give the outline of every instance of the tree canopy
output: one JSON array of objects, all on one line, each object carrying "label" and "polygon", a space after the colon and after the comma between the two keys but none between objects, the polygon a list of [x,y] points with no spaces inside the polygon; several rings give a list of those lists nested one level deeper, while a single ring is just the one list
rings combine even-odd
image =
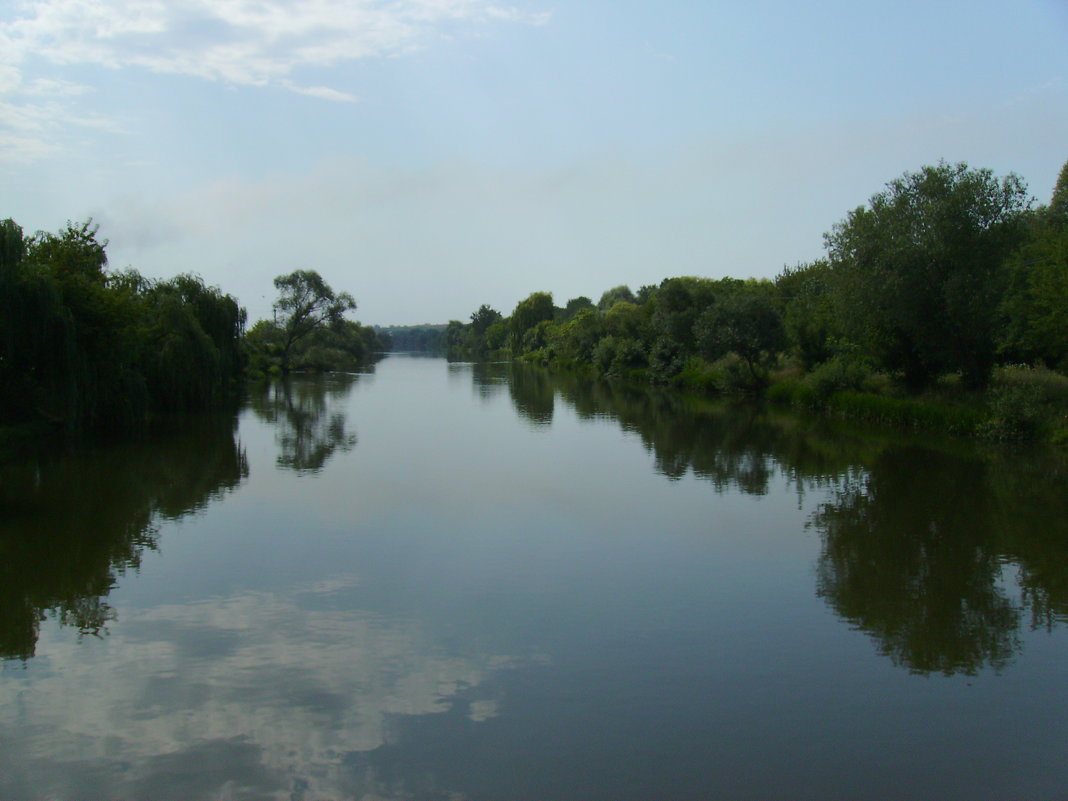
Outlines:
[{"label": "tree canopy", "polygon": [[856,208],[826,236],[830,264],[838,292],[838,311],[847,333],[886,367],[903,370],[908,385],[920,388],[942,372],[960,371],[970,386],[985,386],[995,359],[998,309],[1005,283],[1004,260],[1021,241],[1023,213],[1030,207],[1023,181],[1011,174],[998,180],[989,170],[942,162],[891,181],[885,190],[871,197],[868,206]]},{"label": "tree canopy", "polygon": [[107,272],[106,240],[101,240],[93,222],[69,223],[57,233],[40,232],[27,238],[14,220],[0,222],[0,424],[47,424],[72,433],[94,428],[132,428],[141,426],[158,413],[206,408],[231,398],[245,366],[244,335],[245,312],[232,297],[188,274],[166,281],[147,279],[132,270],[115,273]]},{"label": "tree canopy", "polygon": [[346,312],[356,308],[356,301],[346,292],[337,294],[315,270],[297,270],[289,274],[276,277],[273,282],[280,295],[274,306],[277,322],[281,329],[281,342],[283,371],[288,369],[291,353],[294,345],[317,330],[332,324],[339,324]]}]

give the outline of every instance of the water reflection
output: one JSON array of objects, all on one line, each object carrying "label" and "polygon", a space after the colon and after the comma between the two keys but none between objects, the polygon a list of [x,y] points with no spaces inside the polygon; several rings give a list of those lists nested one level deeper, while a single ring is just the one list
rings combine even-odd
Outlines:
[{"label": "water reflection", "polygon": [[99,634],[114,614],[106,599],[120,574],[139,567],[144,548],[156,548],[158,521],[176,519],[198,510],[240,484],[249,474],[245,454],[235,437],[234,417],[192,420],[177,433],[147,442],[131,442],[102,451],[46,458],[0,468],[0,658],[28,659],[34,655],[41,623],[48,614],[86,634]]},{"label": "water reflection", "polygon": [[0,685],[0,708],[16,708],[20,698],[33,700],[23,717],[35,727],[52,731],[45,751],[34,738],[6,737],[0,756],[0,775],[12,798],[164,798],[207,799],[226,797],[277,799],[339,798],[338,791],[354,784],[352,765],[365,753],[391,741],[395,719],[440,713],[462,698],[466,718],[473,726],[497,715],[495,699],[480,688],[488,678],[518,664],[505,656],[448,653],[435,643],[435,633],[416,621],[381,617],[352,607],[351,597],[360,583],[356,576],[341,575],[281,592],[251,592],[179,605],[165,605],[124,614],[123,627],[89,657],[72,642],[48,642],[48,669],[30,677],[10,673]]},{"label": "water reflection", "polygon": [[367,377],[360,374],[318,374],[271,382],[250,393],[250,405],[257,416],[276,427],[276,442],[279,448],[276,464],[281,468],[294,470],[300,473],[317,473],[336,451],[347,452],[356,446],[357,435],[347,430],[345,413],[341,410],[342,403],[357,382]]},{"label": "water reflection", "polygon": [[[255,398],[256,416],[241,416],[256,480],[182,531],[162,527],[172,547],[112,598],[120,614],[107,639],[76,639],[52,624],[35,631],[37,658],[0,669],[0,796],[15,801],[44,798],[323,799],[531,799],[880,798],[892,781],[901,796],[920,797],[934,785],[943,798],[1052,797],[1063,782],[1064,711],[1057,679],[1065,644],[1041,633],[1065,620],[1068,501],[1065,472],[1045,459],[933,448],[895,436],[825,429],[796,416],[534,371],[520,365],[442,367],[397,360],[366,394],[357,380],[303,382]],[[145,482],[159,490],[147,506],[177,513],[206,506],[151,473],[167,469],[191,473],[181,442],[163,448],[155,466],[116,456],[118,471],[97,460],[44,483],[79,494],[64,515],[88,537],[108,482]],[[299,459],[294,411],[308,441],[331,439],[329,420],[359,419],[361,459]],[[48,522],[47,501],[32,501],[32,470],[4,492],[3,515]],[[1010,679],[944,680],[936,674],[1002,669],[1026,645]],[[125,515],[142,538],[155,537],[154,519]],[[936,678],[889,675],[890,661]],[[1043,731],[1035,741],[1006,738],[1005,731]],[[111,566],[97,587],[105,594],[120,570]],[[234,487],[249,470],[225,428],[239,462]],[[193,448],[197,462],[216,457],[202,443]],[[106,477],[79,491],[82,473]]]},{"label": "water reflection", "polygon": [[777,475],[792,483],[799,492],[818,487],[831,494],[810,519],[823,540],[815,590],[844,621],[868,634],[894,664],[919,673],[971,674],[986,668],[1003,669],[1020,649],[1023,626],[1050,628],[1068,619],[1068,485],[1064,462],[1050,455],[983,451],[959,443],[942,450],[918,445],[908,437],[816,424],[757,405],[732,405],[562,373],[554,374],[519,365],[512,367],[510,387],[516,408],[551,408],[554,391],[583,418],[612,419],[637,436],[654,456],[656,470],[673,481],[691,473],[719,490],[765,495]]},{"label": "water reflection", "polygon": [[[816,426],[808,425],[792,416],[751,404],[716,403],[671,391],[600,380],[564,372],[554,374],[526,365],[510,364],[509,387],[516,408],[529,419],[549,423],[556,393],[584,419],[609,419],[617,421],[624,430],[637,434],[648,451],[653,454],[655,471],[675,481],[690,473],[713,484],[720,491],[739,490],[748,494],[765,495],[779,470],[802,487],[835,483],[871,449],[860,437],[839,434],[833,438]],[[549,410],[536,416],[531,410]]]},{"label": "water reflection", "polygon": [[814,522],[824,538],[818,570],[818,592],[843,618],[872,636],[883,654],[897,664],[919,672],[974,673],[984,667],[1003,668],[1019,648],[1020,611],[1002,577],[1003,561],[1009,556],[999,548],[998,514],[989,487],[986,465],[977,462],[963,469],[958,459],[914,448],[899,448],[882,453],[815,515]]},{"label": "water reflection", "polygon": [[483,400],[488,400],[502,393],[508,392],[509,384],[510,364],[505,362],[486,362],[464,363],[449,363],[448,367],[450,378],[454,377],[459,380],[465,380],[469,377],[473,385],[476,395]]}]

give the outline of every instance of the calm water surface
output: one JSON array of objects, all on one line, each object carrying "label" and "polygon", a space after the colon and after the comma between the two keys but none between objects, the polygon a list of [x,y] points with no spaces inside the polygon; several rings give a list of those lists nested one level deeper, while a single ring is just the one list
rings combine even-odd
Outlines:
[{"label": "calm water surface", "polygon": [[554,801],[651,799],[1068,799],[1068,479],[1062,465],[1033,454],[1001,454],[841,429],[783,414],[583,381],[505,365],[451,365],[442,360],[390,357],[371,374],[298,380],[254,393],[237,418],[205,421],[176,435],[0,471],[0,799],[104,799],[404,799]]}]

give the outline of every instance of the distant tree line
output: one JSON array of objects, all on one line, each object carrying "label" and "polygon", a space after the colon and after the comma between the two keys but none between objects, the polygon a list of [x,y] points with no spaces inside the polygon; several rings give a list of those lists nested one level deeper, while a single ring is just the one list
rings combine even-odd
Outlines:
[{"label": "distant tree line", "polygon": [[133,270],[107,273],[106,241],[99,240],[92,222],[69,224],[57,234],[39,232],[29,238],[11,218],[0,222],[0,425],[45,424],[67,432],[138,428],[157,414],[189,411],[219,405],[235,395],[245,364],[244,334],[245,312],[232,297],[188,274],[164,281],[147,279]]},{"label": "distant tree line", "polygon": [[828,389],[856,389],[877,372],[910,394],[923,392],[951,375],[964,390],[984,390],[997,364],[1028,364],[1062,372],[1068,370],[1068,164],[1062,169],[1049,205],[1035,205],[1017,176],[997,177],[988,170],[943,162],[897,178],[825,234],[826,258],[783,270],[774,281],[672,277],[634,292],[624,285],[605,291],[596,304],[583,296],[556,307],[550,293],[536,292],[519,302],[509,317],[483,304],[467,322],[451,321],[445,332],[450,354],[465,358],[501,356],[596,369],[599,373],[732,391],[762,392],[774,375],[792,372]]},{"label": "distant tree line", "polygon": [[425,324],[421,325],[376,327],[375,331],[385,345],[385,350],[393,352],[443,353],[446,349],[445,334],[446,326],[442,324]]}]

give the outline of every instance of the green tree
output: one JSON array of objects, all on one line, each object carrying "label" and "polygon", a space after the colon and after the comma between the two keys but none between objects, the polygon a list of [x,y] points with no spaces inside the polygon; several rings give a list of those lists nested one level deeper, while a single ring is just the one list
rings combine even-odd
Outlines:
[{"label": "green tree", "polygon": [[1005,281],[1004,260],[1019,242],[1022,216],[1029,206],[1023,182],[1014,174],[998,180],[989,170],[942,162],[890,182],[886,190],[871,197],[868,206],[855,209],[825,236],[841,317],[847,331],[883,368],[903,371],[907,385],[919,389],[941,373],[961,371],[967,384],[977,387],[986,385],[994,362],[998,310]]},{"label": "green tree", "polygon": [[832,357],[840,334],[834,309],[833,298],[830,288],[830,268],[826,261],[820,260],[812,263],[785,269],[775,280],[788,345],[799,358],[803,366],[809,370]]},{"label": "green tree", "polygon": [[471,324],[474,331],[481,338],[490,326],[501,321],[502,317],[501,313],[486,304],[482,304],[478,310],[471,315]]},{"label": "green tree", "polygon": [[1041,361],[1052,367],[1068,370],[1068,162],[1060,173],[1049,207],[1040,208],[1030,216],[1026,242],[1009,261],[1011,283],[1003,308],[1006,325],[1001,349],[1003,356],[1016,361]]},{"label": "green tree", "polygon": [[580,296],[567,301],[563,315],[565,320],[569,320],[575,317],[581,311],[585,309],[595,309],[594,305],[588,296]]},{"label": "green tree", "polygon": [[601,297],[597,305],[598,309],[602,311],[606,311],[619,302],[623,302],[634,303],[636,299],[633,293],[627,285],[620,285],[604,292]]},{"label": "green tree", "polygon": [[695,332],[702,355],[712,361],[732,351],[743,359],[754,382],[761,378],[758,368],[777,353],[785,344],[785,333],[780,315],[776,307],[774,285],[765,281],[750,281],[725,294],[703,312],[695,325]]},{"label": "green tree", "polygon": [[1068,161],[1062,167],[1055,185],[1048,213],[1051,223],[1056,226],[1063,227],[1068,227]]},{"label": "green tree", "polygon": [[276,277],[273,282],[281,295],[273,307],[281,329],[280,345],[283,371],[289,369],[291,353],[295,344],[319,329],[332,324],[339,324],[345,313],[356,308],[356,304],[352,296],[344,292],[336,294],[316,271],[298,270],[290,274]]},{"label": "green tree", "polygon": [[555,312],[551,293],[535,292],[522,301],[518,303],[510,319],[511,337],[513,354],[517,355],[523,352],[524,338],[528,330],[533,328],[542,321],[553,321]]}]

